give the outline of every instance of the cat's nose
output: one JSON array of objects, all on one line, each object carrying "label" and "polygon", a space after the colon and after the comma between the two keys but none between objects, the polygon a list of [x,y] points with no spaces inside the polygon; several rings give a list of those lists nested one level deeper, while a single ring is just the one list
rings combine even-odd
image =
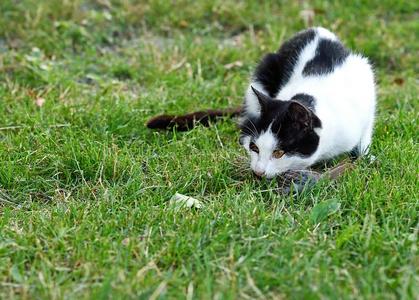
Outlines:
[{"label": "cat's nose", "polygon": [[265,172],[263,171],[258,170],[254,170],[254,174],[259,177],[263,177],[265,174]]}]

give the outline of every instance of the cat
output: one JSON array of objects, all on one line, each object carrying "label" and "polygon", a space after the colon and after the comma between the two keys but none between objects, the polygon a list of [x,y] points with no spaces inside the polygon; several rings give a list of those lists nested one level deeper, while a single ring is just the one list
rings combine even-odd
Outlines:
[{"label": "cat", "polygon": [[305,169],[319,162],[330,159],[347,152],[357,157],[368,153],[372,137],[375,114],[376,98],[374,72],[367,58],[352,52],[343,45],[334,33],[322,27],[313,27],[298,33],[284,43],[277,52],[266,54],[256,68],[246,91],[243,108],[239,109],[202,111],[178,117],[164,115],[151,119],[146,126],[150,128],[169,128],[176,127],[180,130],[188,130],[198,123],[208,126],[216,117],[228,115],[233,116],[240,115],[240,142],[250,157],[250,167],[258,177],[272,178],[287,171]]}]

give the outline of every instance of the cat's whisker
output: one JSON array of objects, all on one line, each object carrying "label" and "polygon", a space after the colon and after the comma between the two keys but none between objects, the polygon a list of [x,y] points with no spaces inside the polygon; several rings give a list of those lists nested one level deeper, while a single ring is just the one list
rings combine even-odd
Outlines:
[{"label": "cat's whisker", "polygon": [[278,129],[276,133],[278,136],[279,134],[279,133],[282,127],[282,124],[280,124]]},{"label": "cat's whisker", "polygon": [[250,136],[254,138],[258,135],[257,134],[253,129],[246,125],[244,125],[244,128],[248,129],[250,132],[251,133]]},{"label": "cat's whisker", "polygon": [[258,136],[257,135],[257,131],[258,131],[256,127],[256,126],[253,121],[249,119],[250,124],[252,125],[254,129],[253,134],[254,132],[254,137]]}]

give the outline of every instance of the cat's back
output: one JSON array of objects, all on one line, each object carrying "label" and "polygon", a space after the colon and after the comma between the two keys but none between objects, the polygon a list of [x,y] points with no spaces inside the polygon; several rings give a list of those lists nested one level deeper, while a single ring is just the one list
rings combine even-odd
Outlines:
[{"label": "cat's back", "polygon": [[295,94],[309,92],[308,94],[326,92],[333,93],[333,85],[338,83],[341,90],[347,85],[348,90],[352,88],[351,85],[366,84],[373,88],[373,74],[372,69],[367,59],[359,55],[353,53],[347,48],[343,44],[333,32],[321,27],[313,27],[298,33],[284,43],[276,53],[269,53],[262,60],[256,69],[254,75],[253,82],[262,88],[269,96],[283,100],[290,100]]}]

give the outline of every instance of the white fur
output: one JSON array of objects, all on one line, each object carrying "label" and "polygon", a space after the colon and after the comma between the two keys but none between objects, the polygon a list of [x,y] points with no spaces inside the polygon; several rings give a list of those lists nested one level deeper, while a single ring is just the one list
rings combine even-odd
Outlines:
[{"label": "white fur", "polygon": [[248,115],[249,115],[253,117],[258,117],[260,114],[260,107],[259,102],[256,96],[251,87],[253,87],[252,86],[258,90],[262,91],[264,90],[262,85],[261,84],[257,82],[253,82],[248,88],[246,92],[245,99],[245,109]]},{"label": "white fur", "polygon": [[[316,130],[320,137],[319,145],[315,153],[309,157],[291,156],[285,155],[280,159],[274,159],[271,154],[277,141],[270,131],[262,134],[255,142],[259,149],[259,155],[251,151],[251,167],[254,171],[265,173],[267,177],[272,177],[287,170],[306,168],[319,161],[331,158],[349,151],[358,146],[360,153],[365,154],[368,150],[371,141],[374,119],[376,101],[374,75],[371,67],[367,59],[357,54],[350,54],[342,65],[336,67],[332,73],[324,75],[303,76],[302,71],[306,63],[314,57],[316,48],[320,37],[335,40],[336,36],[325,28],[316,28],[317,36],[301,53],[290,79],[274,98],[286,101],[298,93],[305,93],[311,95],[316,99],[315,106],[315,113],[321,121],[323,128]],[[259,102],[249,86],[245,97],[246,112],[251,115],[258,116],[260,112]],[[268,94],[257,81],[250,84],[257,89]],[[243,145],[248,149],[249,141]]]}]

